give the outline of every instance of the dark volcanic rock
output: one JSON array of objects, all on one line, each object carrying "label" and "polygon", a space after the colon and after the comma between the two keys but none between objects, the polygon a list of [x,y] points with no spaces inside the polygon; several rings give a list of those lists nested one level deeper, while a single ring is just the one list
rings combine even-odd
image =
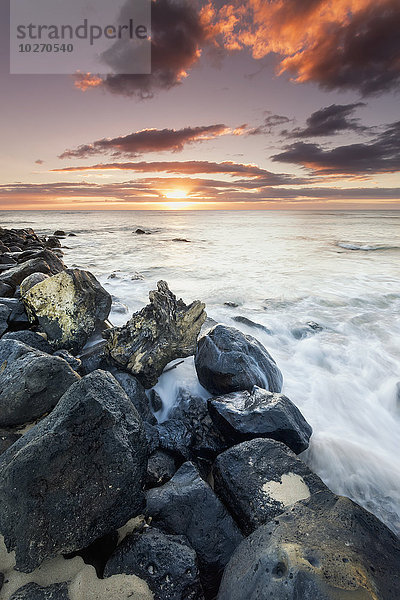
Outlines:
[{"label": "dark volcanic rock", "polygon": [[181,467],[170,481],[161,487],[147,491],[147,512],[153,518],[155,523],[160,523],[170,531],[179,535],[185,535],[198,556],[203,581],[206,589],[217,589],[222,572],[232,553],[243,538],[231,516],[209,486],[200,476],[197,470],[192,463],[188,462]]},{"label": "dark volcanic rock", "polygon": [[282,387],[282,375],[275,362],[263,345],[250,335],[244,335],[237,329],[218,324],[205,333],[198,341],[195,359],[196,370],[201,384],[210,392],[214,394],[223,394],[243,390],[251,390],[256,385],[274,392],[280,392]]},{"label": "dark volcanic rock", "polygon": [[53,235],[53,236],[58,237],[64,237],[66,236],[66,232],[62,230],[56,230]]},{"label": "dark volcanic rock", "polygon": [[2,303],[0,303],[0,336],[1,336],[7,331],[8,327],[8,320],[11,314],[11,308]]},{"label": "dark volcanic rock", "polygon": [[40,253],[42,257],[36,257],[25,261],[6,271],[0,275],[0,281],[15,289],[26,277],[34,273],[40,272],[49,275],[53,275],[63,271],[64,267],[63,263],[54,253],[49,250],[46,250]]},{"label": "dark volcanic rock", "polygon": [[40,586],[35,583],[29,583],[18,590],[11,596],[10,600],[70,600],[70,597],[68,593],[68,583],[61,583],[55,584],[45,587]]},{"label": "dark volcanic rock", "polygon": [[86,349],[79,356],[81,363],[81,373],[86,375],[98,369],[109,370],[110,367],[105,355],[104,350],[106,342],[105,340],[102,340]]},{"label": "dark volcanic rock", "polygon": [[149,402],[144,389],[140,382],[132,375],[128,373],[115,369],[114,368],[111,372],[117,380],[134,405],[142,419],[147,422],[154,425],[158,422],[150,409]]},{"label": "dark volcanic rock", "polygon": [[9,447],[21,437],[21,435],[10,431],[0,429],[0,454],[4,453]]},{"label": "dark volcanic rock", "polygon": [[8,284],[4,283],[0,281],[0,297],[5,297],[10,298],[13,296],[14,292],[14,287]]},{"label": "dark volcanic rock", "polygon": [[226,449],[228,445],[210,417],[206,402],[201,398],[188,395],[183,391],[179,398],[179,404],[168,414],[168,420],[157,426],[159,438],[160,447],[179,455],[185,460],[194,460],[198,458],[213,460],[217,454]]},{"label": "dark volcanic rock", "polygon": [[143,235],[146,234],[146,231],[142,230],[144,229],[139,228],[135,230],[135,233],[139,235]]},{"label": "dark volcanic rock", "polygon": [[81,364],[81,360],[78,358],[69,353],[68,351],[64,349],[60,349],[53,353],[54,356],[57,356],[61,358],[67,362],[71,367],[73,369],[76,371],[80,370]]},{"label": "dark volcanic rock", "polygon": [[150,304],[132,316],[125,326],[108,330],[103,335],[108,341],[106,348],[106,353],[117,365],[130,372],[147,388],[153,387],[167,364],[174,359],[186,357],[194,354],[197,336],[206,317],[203,303],[196,301],[187,306],[181,299],[177,300],[174,294],[170,291],[166,282],[160,280],[157,285],[157,291],[151,291],[149,295]]},{"label": "dark volcanic rock", "polygon": [[42,352],[50,354],[52,350],[51,346],[43,336],[33,331],[27,330],[19,330],[21,331],[8,332],[2,336],[2,340],[10,339],[18,341]]},{"label": "dark volcanic rock", "polygon": [[393,600],[399,599],[400,577],[400,540],[373,515],[346,498],[336,496],[329,492],[321,492],[312,496],[307,500],[298,503],[274,521],[259,528],[239,546],[226,568],[217,600],[257,600],[271,598],[275,600]]},{"label": "dark volcanic rock", "polygon": [[135,575],[146,581],[154,596],[154,600],[202,600],[203,596],[199,576],[196,553],[187,543],[183,537],[175,535],[167,535],[156,529],[148,528],[142,533],[135,533],[126,537],[108,561],[104,573],[105,577],[123,573],[130,575]]},{"label": "dark volcanic rock", "polygon": [[8,551],[15,549],[17,569],[26,572],[34,570],[44,559],[71,552],[86,547],[98,538],[122,526],[131,518],[139,514],[144,506],[142,489],[146,478],[147,444],[141,420],[131,402],[111,374],[100,371],[96,371],[74,384],[65,394],[51,414],[30,430],[0,457],[0,531],[4,536]]},{"label": "dark volcanic rock", "polygon": [[0,343],[0,427],[8,427],[28,423],[50,411],[57,403],[66,390],[80,378],[65,361],[60,358],[51,356],[15,340],[1,338]]},{"label": "dark volcanic rock", "polygon": [[237,316],[231,317],[234,321],[245,325],[251,328],[258,329],[268,334],[272,333],[268,328],[261,324],[255,322],[251,320],[246,317],[239,315]]},{"label": "dark volcanic rock", "polygon": [[19,299],[15,298],[0,298],[0,305],[4,305],[8,307],[11,311],[8,319],[8,324],[11,329],[18,328],[24,328],[29,326],[29,320],[27,315],[23,303]]},{"label": "dark volcanic rock", "polygon": [[254,385],[252,392],[246,391],[236,392],[208,400],[208,406],[212,418],[225,437],[235,443],[257,438],[270,438],[284,443],[297,454],[307,449],[312,429],[296,406],[285,395],[269,392]]},{"label": "dark volcanic rock", "polygon": [[149,456],[147,470],[147,474],[146,487],[150,489],[162,485],[171,479],[177,470],[177,462],[174,456],[166,451],[160,450],[156,450]]},{"label": "dark volcanic rock", "polygon": [[32,320],[37,320],[41,329],[45,332],[51,345],[56,349],[66,349],[75,353],[79,351],[94,332],[97,325],[107,319],[111,308],[111,296],[100,284],[90,272],[77,269],[68,269],[35,285],[22,298],[28,313]]},{"label": "dark volcanic rock", "polygon": [[306,498],[312,494],[327,489],[319,477],[315,474],[283,444],[272,440],[257,439],[234,446],[218,456],[213,467],[213,471],[215,491],[223,501],[233,515],[243,531],[247,535],[263,524],[271,520],[285,510],[287,506]]}]

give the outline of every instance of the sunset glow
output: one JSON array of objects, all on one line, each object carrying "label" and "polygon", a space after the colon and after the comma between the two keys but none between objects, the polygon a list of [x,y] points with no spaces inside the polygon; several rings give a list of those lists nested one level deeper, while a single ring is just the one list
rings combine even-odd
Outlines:
[{"label": "sunset glow", "polygon": [[174,189],[176,190],[171,190],[166,192],[164,195],[166,198],[177,199],[183,199],[187,197],[187,193],[185,190],[179,189]]}]

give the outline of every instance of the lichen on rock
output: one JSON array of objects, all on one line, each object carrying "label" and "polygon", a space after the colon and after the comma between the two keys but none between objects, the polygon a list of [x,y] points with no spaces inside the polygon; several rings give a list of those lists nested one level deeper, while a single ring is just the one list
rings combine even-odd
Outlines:
[{"label": "lichen on rock", "polygon": [[146,388],[154,386],[166,365],[172,360],[192,355],[195,351],[197,337],[206,318],[205,305],[199,301],[195,301],[187,306],[181,299],[177,300],[175,295],[170,291],[165,281],[158,281],[157,289],[149,293],[150,303],[140,311],[134,314],[128,322],[122,327],[118,327],[107,330],[103,334],[107,341],[105,351],[107,356],[120,367],[130,372],[137,377]]}]

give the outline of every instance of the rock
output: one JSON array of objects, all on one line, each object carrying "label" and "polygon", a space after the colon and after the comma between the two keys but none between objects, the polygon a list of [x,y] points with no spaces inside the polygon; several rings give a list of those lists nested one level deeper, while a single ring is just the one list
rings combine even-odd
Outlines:
[{"label": "rock", "polygon": [[33,273],[27,277],[21,282],[20,286],[20,290],[21,296],[23,296],[33,287],[38,283],[48,278],[49,276],[43,273]]},{"label": "rock", "polygon": [[272,334],[271,330],[268,329],[268,328],[261,324],[255,322],[251,320],[246,317],[238,315],[231,318],[236,322],[238,322],[247,326],[251,328],[258,329],[270,335]]},{"label": "rock", "polygon": [[76,552],[66,555],[65,558],[71,559],[78,556],[82,558],[86,564],[92,565],[95,569],[98,577],[102,578],[106,564],[108,560],[117,547],[119,542],[119,531],[116,530],[95,540],[92,544],[85,548]]},{"label": "rock", "polygon": [[2,338],[0,342],[0,427],[10,427],[27,423],[39,418],[53,408],[67,389],[80,378],[65,361],[60,358],[51,356],[15,340]]},{"label": "rock", "polygon": [[10,314],[8,318],[8,324],[10,328],[19,328],[29,326],[29,320],[24,307],[23,303],[17,298],[0,298],[0,304],[7,306],[11,310]]},{"label": "rock", "polygon": [[147,491],[147,512],[153,519],[155,523],[160,523],[170,531],[179,535],[185,535],[191,545],[197,554],[204,587],[210,592],[216,591],[224,568],[234,550],[243,538],[231,516],[210,487],[200,476],[197,470],[192,463],[188,462],[181,466],[172,479],[161,487]]},{"label": "rock", "polygon": [[255,384],[272,392],[281,392],[283,377],[274,360],[261,343],[251,336],[243,334],[238,330],[234,328],[218,324],[210,329],[199,338],[195,357],[195,367],[201,384],[212,394],[223,394],[243,390],[251,390]]},{"label": "rock", "polygon": [[208,407],[213,420],[224,436],[234,444],[257,438],[270,438],[284,443],[297,454],[301,453],[308,448],[312,429],[298,408],[285,396],[281,394],[269,392],[255,385],[250,392],[246,390],[229,394],[208,400]]},{"label": "rock", "polygon": [[4,580],[4,574],[2,573],[0,573],[0,592],[3,586]]},{"label": "rock", "polygon": [[161,398],[159,394],[153,389],[150,389],[148,393],[149,402],[151,409],[153,412],[157,412],[161,411],[163,407],[163,403]]},{"label": "rock", "polygon": [[292,336],[299,340],[309,337],[319,332],[324,330],[324,327],[313,321],[308,321],[305,325],[301,325],[291,330]]},{"label": "rock", "polygon": [[109,370],[110,367],[104,352],[104,348],[106,344],[106,340],[102,340],[93,345],[84,349],[83,353],[79,355],[81,362],[81,372],[84,374],[88,374],[98,369]]},{"label": "rock", "polygon": [[0,255],[0,264],[3,265],[8,266],[9,268],[16,265],[17,263],[18,262],[9,255],[2,254],[4,255]]},{"label": "rock", "polygon": [[224,301],[224,306],[226,306],[232,308],[238,308],[240,305],[237,303],[233,301],[226,301],[225,303]]},{"label": "rock", "polygon": [[40,334],[33,331],[27,330],[22,330],[18,331],[8,332],[2,336],[2,340],[10,339],[11,340],[15,340],[42,352],[50,354],[52,353],[52,349],[50,345],[44,337]]},{"label": "rock", "polygon": [[42,257],[38,257],[27,260],[8,270],[0,275],[0,282],[6,284],[14,289],[28,276],[34,273],[40,272],[49,275],[53,275],[63,271],[64,267],[63,263],[54,253],[49,250],[41,252]]},{"label": "rock", "polygon": [[99,370],[77,382],[66,392],[52,413],[27,432],[0,457],[0,531],[4,536],[8,550],[16,550],[16,569],[31,573],[44,559],[71,552],[86,547],[98,538],[120,527],[144,508],[142,491],[146,476],[147,444],[141,420],[131,402],[111,374]]},{"label": "rock", "polygon": [[327,489],[325,485],[317,475],[310,471],[304,462],[297,458],[294,453],[281,443],[272,440],[257,439],[242,443],[231,448],[218,456],[213,467],[214,489],[235,518],[243,532],[247,535],[263,524],[273,519],[291,505],[300,500],[307,498],[312,494]]},{"label": "rock", "polygon": [[35,583],[29,583],[18,590],[11,596],[10,600],[70,600],[70,596],[68,594],[68,587],[67,583],[63,583],[55,584],[45,587],[40,586]]},{"label": "rock", "polygon": [[[172,478],[177,470],[177,462],[173,455],[163,450],[156,450],[149,456],[147,470],[146,488],[150,489],[164,484]],[[0,438],[0,445],[1,443],[1,436]]]},{"label": "rock", "polygon": [[67,362],[71,367],[73,369],[76,371],[80,370],[81,364],[81,360],[78,358],[69,353],[68,351],[64,349],[60,349],[53,353],[53,356],[57,356],[61,358]]},{"label": "rock", "polygon": [[143,533],[135,533],[126,537],[111,557],[106,566],[104,575],[107,577],[114,574],[134,574],[146,581],[154,596],[154,600],[203,600],[204,596],[201,587],[197,562],[196,553],[187,543],[183,537],[175,535],[167,535],[153,528],[146,528]]},{"label": "rock", "polygon": [[336,496],[329,492],[321,492],[312,496],[307,500],[299,502],[275,520],[259,528],[240,545],[226,568],[217,600],[255,600],[271,598],[275,600],[336,600],[345,598],[349,600],[397,600],[399,596],[400,576],[400,540],[382,523],[374,516],[347,498]]},{"label": "rock", "polygon": [[8,327],[8,320],[11,314],[11,308],[7,306],[4,304],[0,303],[0,336],[1,336],[7,331]]},{"label": "rock", "polygon": [[209,414],[206,402],[201,398],[181,393],[178,405],[168,414],[168,420],[157,426],[160,447],[180,456],[186,460],[195,460],[199,458],[210,460],[228,447],[220,432],[215,426]]},{"label": "rock", "polygon": [[202,302],[196,301],[188,306],[181,300],[177,300],[174,294],[170,291],[166,282],[160,280],[157,285],[158,290],[149,293],[150,303],[139,312],[135,313],[124,327],[110,329],[103,334],[107,340],[106,353],[115,363],[138,378],[145,388],[153,387],[167,364],[177,358],[183,358],[194,354],[197,336],[206,317]]},{"label": "rock", "polygon": [[146,231],[142,230],[144,229],[137,228],[139,229],[136,229],[135,233],[139,235],[143,235],[146,234]]},{"label": "rock", "polygon": [[185,238],[173,238],[172,241],[175,242],[179,242],[190,243],[190,240],[189,240]]},{"label": "rock", "polygon": [[61,243],[58,237],[54,236],[50,236],[44,241],[45,247],[52,248],[61,248]]},{"label": "rock", "polygon": [[137,379],[133,375],[113,368],[112,373],[127,395],[143,420],[154,425],[158,422],[150,409],[149,402],[143,387]]},{"label": "rock", "polygon": [[53,236],[56,237],[65,237],[66,235],[65,231],[61,230],[58,230],[54,232]]},{"label": "rock", "polygon": [[66,349],[75,353],[79,351],[94,332],[99,323],[106,320],[109,314],[111,306],[111,297],[90,272],[77,269],[68,269],[37,284],[22,297],[29,316],[33,320],[37,320],[41,329],[46,333],[49,341],[54,349]]},{"label": "rock", "polygon": [[77,234],[76,234],[72,232],[68,233],[68,236],[71,237],[77,237]]},{"label": "rock", "polygon": [[14,292],[14,287],[1,281],[0,282],[0,297],[5,297],[9,298],[13,296]]},{"label": "rock", "polygon": [[21,435],[7,430],[4,430],[0,429],[0,455],[6,451],[9,447],[21,437]]},{"label": "rock", "polygon": [[12,245],[14,246],[10,246],[10,252],[15,253],[22,252],[22,248],[18,246]]}]

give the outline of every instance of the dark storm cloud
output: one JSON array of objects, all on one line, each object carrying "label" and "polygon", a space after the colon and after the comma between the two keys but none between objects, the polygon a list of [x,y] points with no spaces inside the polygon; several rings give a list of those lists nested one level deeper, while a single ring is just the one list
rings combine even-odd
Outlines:
[{"label": "dark storm cloud", "polygon": [[182,151],[185,145],[210,139],[233,132],[223,124],[195,127],[186,127],[178,130],[172,129],[147,129],[135,132],[125,136],[121,136],[114,138],[105,138],[97,140],[89,144],[82,145],[75,149],[66,150],[58,157],[62,159],[71,158],[85,158],[99,154],[110,153],[114,156],[128,155],[133,157],[145,153],[151,152],[170,151],[177,152]]},{"label": "dark storm cloud", "polygon": [[346,105],[338,105],[334,104],[316,111],[307,119],[305,128],[297,128],[287,133],[290,137],[305,138],[314,137],[331,136],[339,133],[351,131],[360,132],[364,132],[368,129],[361,125],[358,119],[352,116],[357,108],[365,106],[365,103],[360,102]]},{"label": "dark storm cloud", "polygon": [[336,174],[364,176],[382,173],[395,173],[400,171],[400,121],[389,125],[378,135],[368,142],[340,146],[330,149],[326,149],[317,144],[311,143],[299,142],[289,145],[284,152],[275,155],[271,158],[277,162],[282,162],[300,165],[312,170],[315,174]]}]

